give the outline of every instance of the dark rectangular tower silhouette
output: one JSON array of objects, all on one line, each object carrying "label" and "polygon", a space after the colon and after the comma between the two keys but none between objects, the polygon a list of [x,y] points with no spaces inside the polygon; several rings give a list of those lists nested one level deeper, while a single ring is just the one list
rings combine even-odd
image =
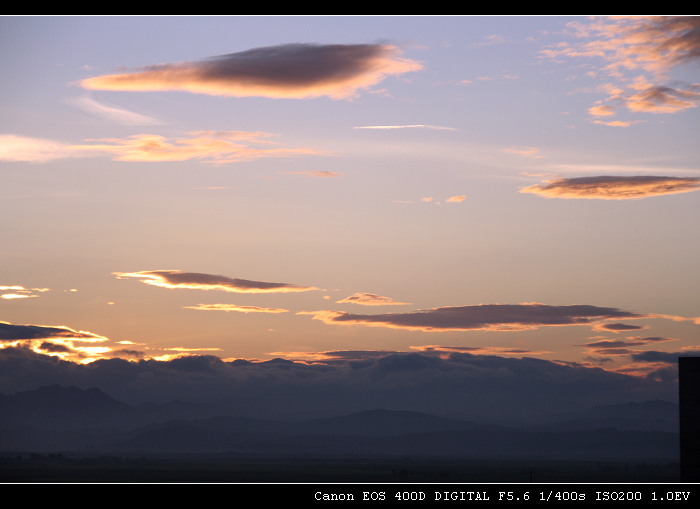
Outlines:
[{"label": "dark rectangular tower silhouette", "polygon": [[680,414],[681,482],[700,482],[700,357],[679,357],[679,392]]}]

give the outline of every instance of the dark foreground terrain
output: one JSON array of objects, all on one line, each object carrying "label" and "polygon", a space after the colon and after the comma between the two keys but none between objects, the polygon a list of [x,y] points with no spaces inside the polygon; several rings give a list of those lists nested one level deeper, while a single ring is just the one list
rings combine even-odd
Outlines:
[{"label": "dark foreground terrain", "polygon": [[120,483],[162,483],[416,483],[666,483],[677,483],[681,476],[679,463],[647,462],[618,462],[521,460],[513,459],[508,460],[371,457],[320,458],[306,457],[247,457],[228,454],[212,455],[106,456],[58,454],[20,454],[0,458],[0,482],[9,483]]}]

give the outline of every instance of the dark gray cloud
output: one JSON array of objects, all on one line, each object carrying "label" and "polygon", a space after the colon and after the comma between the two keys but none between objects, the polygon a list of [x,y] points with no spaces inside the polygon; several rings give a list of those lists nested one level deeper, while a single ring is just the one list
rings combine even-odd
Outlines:
[{"label": "dark gray cloud", "polygon": [[81,85],[86,89],[135,91],[176,90],[215,95],[244,96],[262,96],[276,98],[300,98],[326,96],[339,99],[352,97],[361,89],[367,88],[392,75],[398,75],[419,70],[423,67],[417,62],[399,57],[399,50],[395,46],[371,44],[333,45],[305,44],[298,43],[257,48],[210,58],[204,60],[153,65],[137,69],[131,72],[94,77],[82,81]]},{"label": "dark gray cloud", "polygon": [[207,290],[216,290],[240,293],[276,293],[299,292],[318,290],[314,287],[302,286],[286,283],[278,283],[247,280],[203,273],[185,272],[178,270],[156,270],[128,273],[113,273],[120,278],[132,277],[141,279],[148,284],[168,288],[181,288]]},{"label": "dark gray cloud", "polygon": [[445,307],[402,313],[393,313],[370,315],[354,314],[337,311],[327,311],[303,312],[299,314],[309,314],[327,324],[364,325],[427,331],[436,330],[497,330],[501,331],[534,329],[543,326],[586,325],[609,319],[632,318],[641,318],[645,316],[619,309],[586,305],[553,306],[535,303],[512,305],[502,304],[467,306]]},{"label": "dark gray cloud", "polygon": [[0,322],[0,341],[14,341],[44,339],[71,339],[75,340],[100,341],[106,339],[101,336],[89,332],[81,331],[77,331],[64,326],[23,325],[15,325],[5,322]]},{"label": "dark gray cloud", "polygon": [[520,190],[521,193],[533,193],[549,198],[580,199],[610,199],[614,200],[633,199],[639,199],[648,197],[689,192],[700,190],[700,178],[688,178],[657,176],[592,176],[590,177],[583,177],[548,180],[546,185],[538,185],[530,186]]},{"label": "dark gray cloud", "polygon": [[615,332],[625,331],[636,330],[644,329],[644,326],[640,326],[621,323],[607,323],[603,324],[599,324],[595,326],[595,330],[603,330]]}]

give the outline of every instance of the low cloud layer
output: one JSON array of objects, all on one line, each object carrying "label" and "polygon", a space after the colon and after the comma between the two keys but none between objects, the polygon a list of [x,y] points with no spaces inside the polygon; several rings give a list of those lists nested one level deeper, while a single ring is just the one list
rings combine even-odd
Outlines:
[{"label": "low cloud layer", "polygon": [[346,99],[354,97],[359,90],[368,88],[391,76],[422,70],[422,65],[413,60],[400,58],[398,48],[389,45],[361,44],[349,45],[285,44],[276,46],[263,47],[210,58],[206,60],[159,64],[140,68],[130,72],[93,77],[79,82],[83,88],[95,90],[142,91],[185,91],[193,93],[241,97],[256,96],[275,98],[306,98],[326,96],[336,99]]},{"label": "low cloud layer", "polygon": [[526,303],[515,305],[504,304],[445,307],[402,313],[394,313],[371,315],[365,315],[329,310],[298,313],[311,315],[316,319],[328,324],[351,325],[363,325],[413,330],[434,331],[484,330],[505,331],[518,331],[538,328],[544,326],[589,325],[608,319],[641,318],[645,316],[623,310],[585,305],[554,306],[535,303]]},{"label": "low cloud layer", "polygon": [[273,418],[326,417],[375,408],[418,411],[480,419],[539,418],[548,413],[583,409],[589,406],[655,399],[676,400],[678,387],[672,380],[656,380],[609,372],[599,369],[532,358],[510,358],[493,355],[473,355],[461,352],[406,353],[390,352],[337,352],[326,360],[318,360],[311,363],[277,359],[261,362],[243,360],[225,361],[213,355],[196,355],[167,360],[141,360],[130,362],[123,359],[102,359],[83,365],[40,354],[26,348],[0,348],[0,392],[6,394],[56,384],[85,388],[97,387],[119,400],[133,404],[151,401],[162,403],[174,400],[201,402],[225,402],[242,415]]},{"label": "low cloud layer", "polygon": [[185,272],[178,270],[156,270],[127,273],[113,273],[119,278],[138,278],[147,284],[167,288],[171,288],[207,290],[215,290],[239,293],[277,293],[300,292],[318,290],[318,288],[307,286],[302,286],[286,283],[279,283],[255,281],[201,273]]},{"label": "low cloud layer", "polygon": [[519,192],[537,194],[549,198],[582,199],[602,199],[613,200],[638,199],[663,195],[684,193],[700,190],[700,178],[687,178],[656,176],[594,176],[588,177],[569,178],[545,181],[546,185],[535,185],[524,188]]}]

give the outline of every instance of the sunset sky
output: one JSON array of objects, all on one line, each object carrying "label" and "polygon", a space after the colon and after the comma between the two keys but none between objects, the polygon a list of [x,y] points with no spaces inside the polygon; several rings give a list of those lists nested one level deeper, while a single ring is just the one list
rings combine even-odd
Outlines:
[{"label": "sunset sky", "polygon": [[[6,354],[31,356],[38,362],[105,363],[99,359],[169,362],[182,356],[215,356],[223,361],[287,359],[300,368],[375,362],[401,352],[440,362],[461,358],[579,368],[606,376],[610,373],[671,384],[677,355],[697,355],[700,348],[700,18],[476,17],[11,17],[0,17],[0,59],[4,77],[0,95],[0,346]],[[27,389],[46,380],[5,360],[0,371],[0,392]]]}]

